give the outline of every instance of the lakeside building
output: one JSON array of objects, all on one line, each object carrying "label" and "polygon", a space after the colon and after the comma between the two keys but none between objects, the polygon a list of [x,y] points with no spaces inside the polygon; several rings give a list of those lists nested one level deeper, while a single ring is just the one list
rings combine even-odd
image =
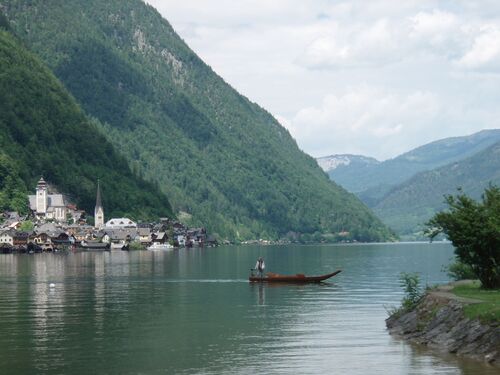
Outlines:
[{"label": "lakeside building", "polygon": [[70,203],[67,197],[63,194],[49,194],[49,184],[41,177],[37,184],[35,195],[28,195],[30,209],[35,217],[40,220],[54,220],[58,222],[67,222],[70,218],[77,222],[84,215],[84,211],[78,210],[76,206]]},{"label": "lakeside building", "polygon": [[133,228],[137,228],[137,223],[128,218],[112,218],[104,224],[104,228],[107,229],[118,229]]},{"label": "lakeside building", "polygon": [[14,238],[16,233],[16,231],[12,229],[9,229],[2,232],[0,232],[0,244],[6,244],[12,246],[13,246],[14,242]]},{"label": "lakeside building", "polygon": [[36,195],[28,195],[30,208],[35,214],[38,219],[53,219],[57,221],[66,221],[68,216],[69,210],[67,207],[68,203],[69,203],[64,195],[60,194],[49,194],[48,189],[48,185],[42,176],[37,184],[36,191]]}]

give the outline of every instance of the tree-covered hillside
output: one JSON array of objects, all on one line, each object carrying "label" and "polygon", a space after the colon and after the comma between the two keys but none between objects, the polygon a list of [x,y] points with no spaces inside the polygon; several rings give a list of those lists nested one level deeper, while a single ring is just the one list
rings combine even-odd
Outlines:
[{"label": "tree-covered hillside", "polygon": [[281,236],[289,232],[329,234],[330,238],[341,232],[349,232],[349,238],[367,241],[388,239],[391,235],[388,230],[356,197],[329,181],[313,159],[299,150],[291,136],[269,113],[236,92],[195,55],[156,10],[139,0],[5,0],[2,5],[12,28],[34,50],[40,55],[87,112],[97,119],[104,134],[124,154],[133,170],[159,186],[169,197],[175,210],[187,223],[204,225],[221,237],[242,239]]},{"label": "tree-covered hillside", "polygon": [[463,193],[478,199],[490,183],[500,184],[500,142],[499,142],[469,158],[429,171],[418,174],[409,180],[395,188],[378,203],[374,209],[377,214],[392,228],[399,234],[411,236],[418,232],[423,230],[425,223],[437,212],[445,208],[444,196],[457,193],[457,188],[461,188]]},{"label": "tree-covered hillside", "polygon": [[18,40],[9,33],[1,29],[0,24],[0,210],[12,209],[27,212],[27,193],[32,194],[41,175],[61,192],[69,194],[78,207],[93,215],[96,196],[96,182],[100,178],[106,217],[128,215],[137,219],[156,218],[173,214],[167,197],[150,183],[142,181],[132,173],[126,161],[100,133],[99,124],[88,119],[71,96],[45,65],[34,55],[25,49]]}]

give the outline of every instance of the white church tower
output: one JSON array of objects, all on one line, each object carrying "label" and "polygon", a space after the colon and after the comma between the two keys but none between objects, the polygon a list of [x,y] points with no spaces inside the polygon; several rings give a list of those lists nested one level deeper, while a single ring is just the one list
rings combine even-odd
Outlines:
[{"label": "white church tower", "polygon": [[36,192],[36,211],[37,215],[41,215],[45,216],[46,212],[47,212],[48,200],[48,188],[47,184],[43,178],[44,177],[41,177],[37,185]]},{"label": "white church tower", "polygon": [[101,199],[100,185],[98,179],[97,187],[97,191],[96,204],[94,214],[95,228],[102,228],[104,225],[104,212]]}]

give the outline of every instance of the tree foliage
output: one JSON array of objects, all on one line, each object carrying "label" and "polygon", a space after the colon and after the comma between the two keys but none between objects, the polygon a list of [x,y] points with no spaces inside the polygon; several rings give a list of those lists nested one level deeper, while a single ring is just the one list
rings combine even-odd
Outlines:
[{"label": "tree foliage", "polygon": [[101,134],[97,123],[88,119],[73,99],[60,83],[38,58],[28,51],[9,32],[0,31],[0,209],[28,213],[27,193],[33,192],[41,175],[62,193],[67,193],[77,206],[90,213],[94,211],[97,179],[101,181],[104,205],[108,216],[128,215],[136,219],[144,219],[173,215],[168,199],[156,186],[137,177],[130,169],[127,162]]},{"label": "tree foliage", "polygon": [[445,198],[448,210],[437,213],[428,223],[428,233],[431,239],[443,232],[452,242],[455,247],[455,253],[459,261],[470,266],[485,289],[500,288],[500,188],[491,185],[483,194],[481,201],[477,201],[464,194],[460,191],[456,196],[449,195]]},{"label": "tree foliage", "polygon": [[25,183],[20,176],[18,166],[12,158],[0,151],[0,211],[16,211],[23,215],[27,214],[29,210],[27,195],[27,188]]},{"label": "tree foliage", "polygon": [[469,264],[465,264],[459,261],[455,261],[447,266],[448,267],[443,267],[449,277],[455,281],[475,279],[476,275]]}]

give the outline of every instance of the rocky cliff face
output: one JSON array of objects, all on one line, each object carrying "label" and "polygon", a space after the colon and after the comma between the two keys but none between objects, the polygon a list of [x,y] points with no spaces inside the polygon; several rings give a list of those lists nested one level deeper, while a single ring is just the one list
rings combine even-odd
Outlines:
[{"label": "rocky cliff face", "polygon": [[348,166],[352,163],[356,167],[362,167],[380,164],[380,162],[373,158],[359,155],[343,154],[334,155],[322,157],[316,159],[318,164],[325,172],[329,173],[342,166]]},{"label": "rocky cliff face", "polygon": [[425,345],[438,350],[445,351],[487,362],[496,366],[500,366],[500,327],[496,324],[486,324],[479,321],[468,319],[463,312],[464,305],[473,301],[455,298],[445,293],[432,292],[423,297],[414,310],[400,314],[394,314],[385,321],[390,333],[404,338],[416,343]]}]

